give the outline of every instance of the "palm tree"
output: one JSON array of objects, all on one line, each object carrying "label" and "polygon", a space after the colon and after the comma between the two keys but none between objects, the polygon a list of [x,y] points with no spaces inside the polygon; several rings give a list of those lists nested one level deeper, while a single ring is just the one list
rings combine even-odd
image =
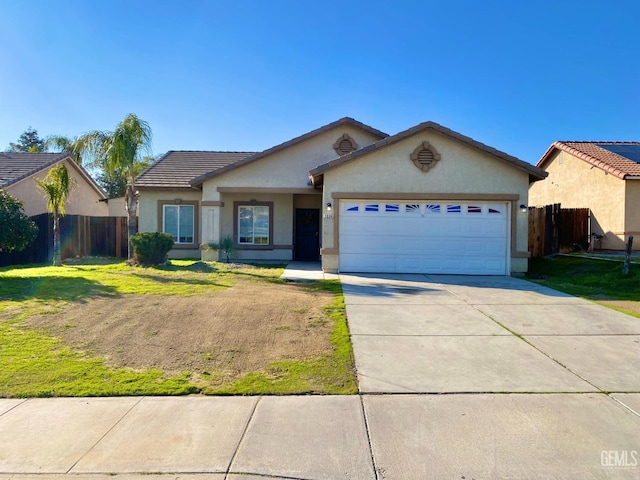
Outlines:
[{"label": "palm tree", "polygon": [[45,141],[45,146],[47,151],[53,150],[60,153],[64,152],[69,154],[78,165],[82,165],[82,159],[81,152],[83,147],[79,142],[77,137],[72,138],[61,135],[54,135],[49,137]]},{"label": "palm tree", "polygon": [[80,154],[90,156],[93,160],[93,164],[101,166],[107,174],[123,173],[129,178],[125,192],[125,204],[128,220],[128,258],[133,259],[133,252],[130,239],[137,231],[137,218],[138,198],[135,186],[136,165],[142,161],[144,153],[151,152],[152,132],[149,124],[133,114],[128,114],[113,132],[105,131],[93,131],[78,137],[75,141]]},{"label": "palm tree", "polygon": [[53,266],[62,266],[61,257],[59,220],[65,213],[65,205],[71,192],[77,185],[74,179],[70,175],[65,165],[60,164],[50,169],[45,179],[34,179],[38,186],[43,192],[47,200],[47,208],[53,215],[54,249]]}]

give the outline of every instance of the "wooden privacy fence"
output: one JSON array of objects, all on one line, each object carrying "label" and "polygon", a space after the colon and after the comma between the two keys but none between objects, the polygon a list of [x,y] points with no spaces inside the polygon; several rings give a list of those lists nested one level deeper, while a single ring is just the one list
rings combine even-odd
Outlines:
[{"label": "wooden privacy fence", "polygon": [[587,250],[589,246],[589,224],[590,210],[586,208],[561,208],[561,204],[555,204],[542,207],[530,207],[528,212],[529,228],[529,250],[533,258],[558,253],[564,253],[580,249]]},{"label": "wooden privacy fence", "polygon": [[[79,256],[104,256],[126,258],[128,242],[127,217],[91,217],[79,215],[66,215],[60,219],[61,249],[62,259]],[[46,263],[52,260],[53,252],[53,221],[51,215],[44,213],[30,218],[37,224],[39,231],[35,241],[21,252],[0,252],[0,266],[36,263]]]}]

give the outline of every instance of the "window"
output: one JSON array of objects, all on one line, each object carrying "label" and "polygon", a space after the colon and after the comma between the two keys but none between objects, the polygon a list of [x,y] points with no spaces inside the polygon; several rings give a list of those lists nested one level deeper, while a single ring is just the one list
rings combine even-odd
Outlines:
[{"label": "window", "polygon": [[195,209],[194,205],[168,205],[163,205],[163,231],[172,235],[176,244],[191,244],[195,243]]},{"label": "window", "polygon": [[265,246],[270,244],[270,205],[237,205],[237,243],[241,245],[252,245]]}]

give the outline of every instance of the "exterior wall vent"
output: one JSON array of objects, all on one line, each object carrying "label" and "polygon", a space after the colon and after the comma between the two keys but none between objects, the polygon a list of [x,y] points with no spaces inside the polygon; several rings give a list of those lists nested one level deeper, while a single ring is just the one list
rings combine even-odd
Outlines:
[{"label": "exterior wall vent", "polygon": [[337,154],[341,156],[348,154],[358,149],[357,143],[347,134],[343,134],[335,143],[333,147]]},{"label": "exterior wall vent", "polygon": [[432,168],[440,160],[441,156],[430,144],[431,143],[424,141],[413,152],[410,157],[416,167],[425,172]]}]

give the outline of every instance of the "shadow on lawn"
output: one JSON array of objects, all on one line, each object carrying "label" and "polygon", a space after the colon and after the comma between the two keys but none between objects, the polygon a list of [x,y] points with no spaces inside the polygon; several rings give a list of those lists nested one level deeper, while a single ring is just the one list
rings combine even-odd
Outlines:
[{"label": "shadow on lawn", "polygon": [[88,297],[98,296],[115,297],[119,295],[114,288],[83,278],[72,278],[60,276],[47,276],[26,278],[3,275],[0,278],[0,301],[21,301],[29,299],[44,300],[82,301]]},{"label": "shadow on lawn", "polygon": [[164,284],[175,284],[179,283],[191,285],[213,286],[224,287],[229,287],[229,284],[220,283],[206,278],[181,277],[169,276],[153,275],[153,273],[145,273],[141,274],[137,273],[130,273],[131,276]]}]

